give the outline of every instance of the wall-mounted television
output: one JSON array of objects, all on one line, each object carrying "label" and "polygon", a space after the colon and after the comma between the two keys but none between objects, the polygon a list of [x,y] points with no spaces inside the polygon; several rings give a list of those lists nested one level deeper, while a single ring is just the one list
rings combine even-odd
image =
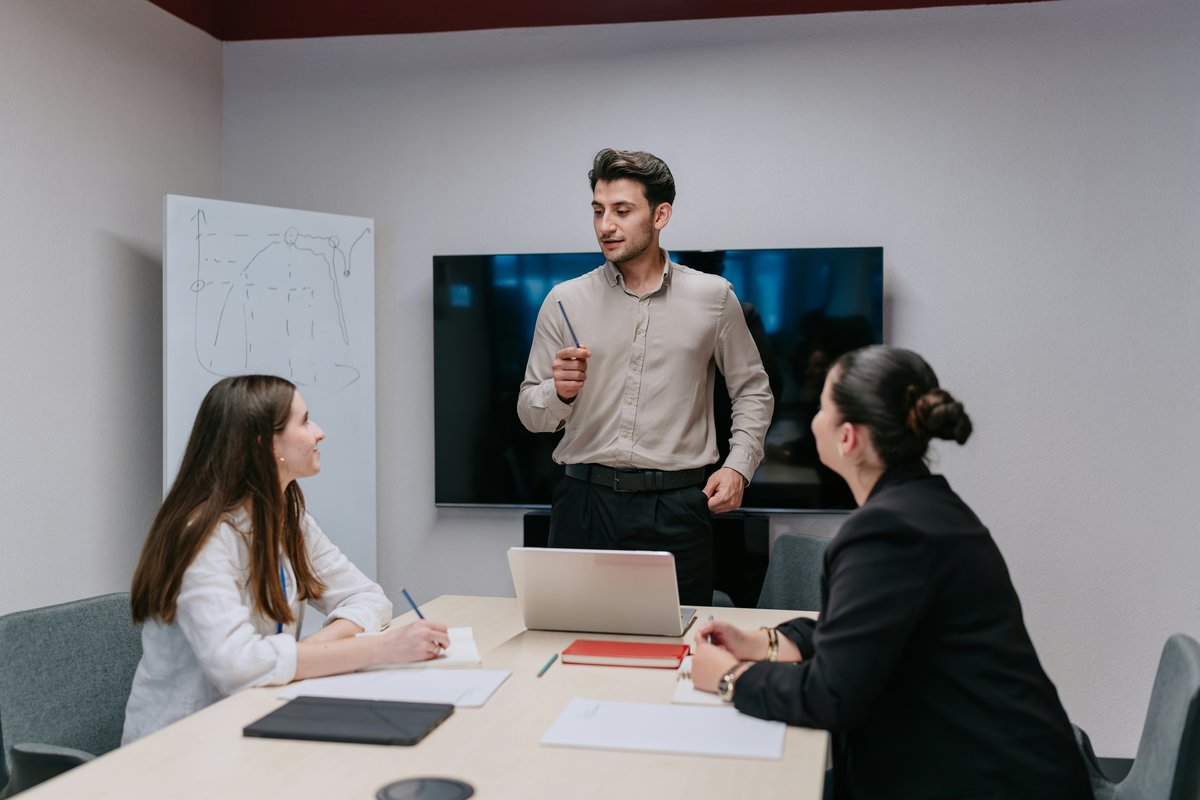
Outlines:
[{"label": "wall-mounted television", "polygon": [[[562,434],[530,433],[517,418],[516,405],[539,308],[551,287],[603,264],[602,255],[587,253],[434,256],[433,261],[435,369],[435,501],[437,505],[546,507],[563,472],[550,456]],[[840,353],[883,340],[883,255],[881,247],[671,251],[672,260],[699,270],[722,275],[733,285],[760,350],[777,403],[766,441],[766,455],[744,497],[743,510],[775,512],[853,508],[853,498],[842,480],[819,463],[810,427],[826,372]],[[719,378],[714,408],[722,461],[727,451],[730,424],[728,398]]]}]

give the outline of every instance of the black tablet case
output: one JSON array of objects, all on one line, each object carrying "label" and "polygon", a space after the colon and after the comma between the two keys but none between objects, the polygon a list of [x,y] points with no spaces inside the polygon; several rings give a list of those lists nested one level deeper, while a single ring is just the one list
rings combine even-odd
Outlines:
[{"label": "black tablet case", "polygon": [[255,737],[393,745],[415,745],[454,712],[453,704],[404,702],[300,696],[244,728],[244,736]]}]

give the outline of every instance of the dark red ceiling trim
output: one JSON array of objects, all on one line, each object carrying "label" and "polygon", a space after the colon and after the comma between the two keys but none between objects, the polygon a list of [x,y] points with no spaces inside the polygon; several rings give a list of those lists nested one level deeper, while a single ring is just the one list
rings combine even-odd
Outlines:
[{"label": "dark red ceiling trim", "polygon": [[931,7],[1035,2],[1041,0],[610,0],[604,3],[580,3],[567,0],[450,0],[446,2],[415,2],[411,0],[150,0],[157,5],[223,41],[436,32],[505,28],[579,25],[904,9]]}]

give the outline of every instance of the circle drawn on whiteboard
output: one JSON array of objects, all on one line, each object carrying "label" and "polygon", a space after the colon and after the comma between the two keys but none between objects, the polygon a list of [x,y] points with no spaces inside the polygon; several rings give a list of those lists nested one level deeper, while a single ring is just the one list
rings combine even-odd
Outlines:
[{"label": "circle drawn on whiteboard", "polygon": [[190,286],[190,290],[194,293],[198,293],[204,289],[206,285],[205,281],[197,278]]},{"label": "circle drawn on whiteboard", "polygon": [[288,246],[294,245],[298,236],[298,231],[293,227],[287,230],[284,235],[284,241]]}]

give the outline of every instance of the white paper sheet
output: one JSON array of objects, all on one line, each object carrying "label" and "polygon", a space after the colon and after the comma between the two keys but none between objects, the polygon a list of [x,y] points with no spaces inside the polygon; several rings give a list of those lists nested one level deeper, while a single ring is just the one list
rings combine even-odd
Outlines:
[{"label": "white paper sheet", "polygon": [[[473,638],[473,629],[469,627],[448,628],[449,647],[433,659],[416,662],[401,662],[382,664],[364,668],[362,671],[395,669],[438,668],[461,666],[477,666],[481,664],[481,658],[476,644]],[[357,636],[380,636],[380,632],[361,633]]]},{"label": "white paper sheet", "polygon": [[285,686],[279,695],[282,700],[301,696],[315,696],[398,701],[452,703],[457,707],[479,707],[485,704],[494,692],[512,673],[507,670],[426,669],[422,670],[394,670],[363,672],[304,680]]},{"label": "white paper sheet", "polygon": [[692,665],[692,656],[687,656],[683,660],[677,674],[677,679],[674,692],[669,702],[680,704],[712,706],[725,706],[724,702],[714,693],[696,690],[690,676]]},{"label": "white paper sheet", "polygon": [[771,722],[743,715],[732,707],[708,708],[681,705],[614,702],[573,698],[540,740],[543,745],[776,760],[782,759],[786,726],[781,722]]}]

